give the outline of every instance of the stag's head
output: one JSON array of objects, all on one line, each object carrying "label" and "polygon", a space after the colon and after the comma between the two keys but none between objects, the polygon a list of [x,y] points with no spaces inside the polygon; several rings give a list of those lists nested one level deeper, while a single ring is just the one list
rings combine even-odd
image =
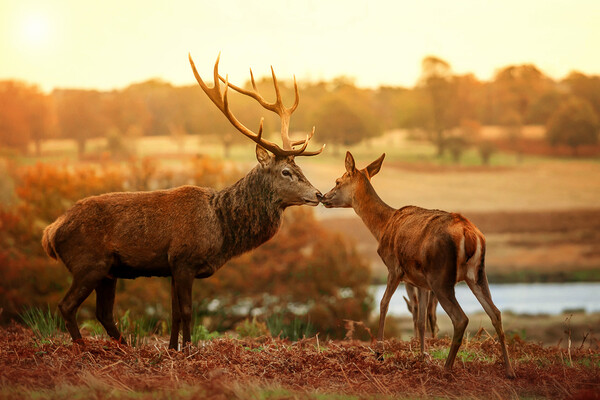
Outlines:
[{"label": "stag's head", "polygon": [[[271,103],[267,102],[259,93],[251,69],[250,74],[253,90],[247,90],[230,83],[227,77],[220,76],[218,70],[219,56],[215,62],[213,77],[214,83],[213,87],[208,87],[201,78],[190,55],[189,60],[194,74],[201,88],[211,100],[237,130],[256,143],[256,154],[262,173],[269,177],[273,189],[284,206],[308,204],[318,205],[322,195],[304,176],[301,169],[294,161],[295,156],[311,156],[319,154],[323,151],[325,144],[317,151],[307,151],[309,140],[313,137],[315,128],[302,140],[292,141],[289,136],[290,117],[299,104],[299,93],[297,84],[294,76],[295,103],[289,108],[284,106],[276,77],[273,68],[271,67],[276,96],[275,102]],[[281,122],[281,129],[282,147],[268,140],[263,137],[263,118],[261,118],[258,130],[256,133],[249,129],[234,116],[229,107],[228,98],[228,88],[255,99],[262,107],[279,115]],[[220,81],[224,83],[224,90],[221,91]]]},{"label": "stag's head", "polygon": [[346,152],[345,165],[346,171],[341,177],[336,180],[336,185],[327,193],[322,198],[322,203],[328,208],[348,208],[353,206],[355,197],[365,194],[371,188],[370,179],[379,172],[385,155],[385,153],[362,170],[358,170],[355,165],[355,161],[351,153]]}]

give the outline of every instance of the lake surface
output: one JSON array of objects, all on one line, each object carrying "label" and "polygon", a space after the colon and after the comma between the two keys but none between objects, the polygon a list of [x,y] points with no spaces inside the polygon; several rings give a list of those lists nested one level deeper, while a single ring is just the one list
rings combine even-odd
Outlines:
[{"label": "lake surface", "polygon": [[[594,312],[600,312],[600,283],[569,283],[527,284],[490,284],[491,295],[495,305],[502,311],[510,311],[520,314],[549,314],[554,315],[571,310],[584,310],[589,313]],[[456,297],[466,314],[470,314],[484,311],[481,306],[466,284],[460,283],[455,288]],[[388,315],[406,316],[410,315],[403,297],[407,295],[402,283],[390,301]],[[372,291],[376,304],[376,312],[379,313],[379,303],[385,290],[385,285],[377,285],[372,287]],[[440,306],[438,306],[438,313],[444,313]]]}]

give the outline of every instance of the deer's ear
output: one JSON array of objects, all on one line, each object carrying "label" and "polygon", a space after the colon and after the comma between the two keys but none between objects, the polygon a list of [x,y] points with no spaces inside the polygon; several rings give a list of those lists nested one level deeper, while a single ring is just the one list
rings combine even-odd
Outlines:
[{"label": "deer's ear", "polygon": [[268,153],[268,151],[257,144],[256,149],[256,156],[258,161],[261,165],[263,168],[268,166],[270,164],[273,157]]},{"label": "deer's ear", "polygon": [[383,161],[385,157],[385,153],[383,153],[378,159],[374,161],[366,167],[366,170],[369,177],[370,178],[377,174],[380,170]]},{"label": "deer's ear", "polygon": [[356,169],[355,165],[355,161],[352,155],[349,151],[347,151],[345,161],[345,165],[346,171],[350,174],[354,173],[354,172]]}]

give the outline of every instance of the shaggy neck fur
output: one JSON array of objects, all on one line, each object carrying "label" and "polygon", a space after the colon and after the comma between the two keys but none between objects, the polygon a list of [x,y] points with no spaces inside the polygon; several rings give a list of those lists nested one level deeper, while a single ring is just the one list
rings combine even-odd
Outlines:
[{"label": "shaggy neck fur", "polygon": [[281,224],[283,209],[280,199],[276,199],[272,183],[260,166],[257,166],[238,182],[231,186],[215,194],[211,201],[216,211],[223,235],[222,255],[229,258],[239,255],[260,245],[270,239],[277,231]]}]

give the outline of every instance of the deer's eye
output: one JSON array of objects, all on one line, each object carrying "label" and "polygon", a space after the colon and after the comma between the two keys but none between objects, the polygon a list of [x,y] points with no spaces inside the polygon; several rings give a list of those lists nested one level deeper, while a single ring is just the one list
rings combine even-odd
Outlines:
[{"label": "deer's eye", "polygon": [[286,169],[283,169],[285,170],[281,170],[283,171],[281,172],[283,176],[287,177],[291,177],[292,175],[290,171]]}]

